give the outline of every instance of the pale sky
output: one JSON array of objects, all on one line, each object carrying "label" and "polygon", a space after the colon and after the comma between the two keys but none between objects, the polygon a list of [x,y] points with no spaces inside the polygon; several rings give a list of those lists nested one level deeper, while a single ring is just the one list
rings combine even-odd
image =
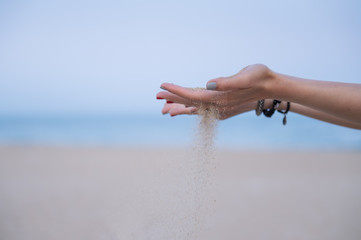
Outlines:
[{"label": "pale sky", "polygon": [[245,66],[254,63],[263,63],[276,71],[297,76],[325,80],[361,83],[361,1],[319,1],[311,0],[289,1],[91,1],[71,1],[28,0],[24,1],[0,1],[0,114],[49,113],[159,112],[162,104],[154,99],[161,82],[171,82],[186,86],[201,87],[211,78],[233,74]]}]

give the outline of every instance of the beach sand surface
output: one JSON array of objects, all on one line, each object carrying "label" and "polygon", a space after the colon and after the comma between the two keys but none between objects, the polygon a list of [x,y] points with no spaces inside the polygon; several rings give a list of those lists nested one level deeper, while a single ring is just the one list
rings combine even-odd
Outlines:
[{"label": "beach sand surface", "polygon": [[176,149],[76,147],[3,146],[0,149],[0,239],[12,240],[29,239],[43,240],[58,239],[138,239],[142,240],[155,239],[245,239],[249,240],[272,239],[278,240],[287,239],[345,239],[352,240],[361,239],[361,152],[332,151],[328,152],[315,151],[257,152],[251,151],[217,150],[209,171],[203,172],[202,183],[193,185],[191,178],[196,175],[191,164],[190,151],[186,149]]}]

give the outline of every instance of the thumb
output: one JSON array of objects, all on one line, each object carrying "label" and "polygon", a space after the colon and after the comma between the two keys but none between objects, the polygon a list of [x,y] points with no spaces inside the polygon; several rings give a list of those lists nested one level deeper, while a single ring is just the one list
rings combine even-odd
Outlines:
[{"label": "thumb", "polygon": [[211,79],[213,80],[208,81],[206,86],[207,90],[211,90],[224,91],[231,90],[235,88],[235,79],[234,79],[230,77],[220,77],[222,78]]}]

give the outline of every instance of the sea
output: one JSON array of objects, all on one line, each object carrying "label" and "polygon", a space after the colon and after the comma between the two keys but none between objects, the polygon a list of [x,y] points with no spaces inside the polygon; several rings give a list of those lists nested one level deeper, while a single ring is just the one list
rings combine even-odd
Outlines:
[{"label": "sea", "polygon": [[[7,115],[0,116],[0,145],[57,145],[72,146],[76,145],[83,146],[138,147],[190,147],[195,137],[197,125],[197,116],[179,116],[173,117],[156,113],[151,114],[115,113],[113,114],[80,114],[46,115]],[[236,149],[245,150],[249,149],[258,151],[267,150],[282,150],[286,151],[290,149],[329,150],[361,150],[361,130],[352,129],[323,122],[292,113],[287,116],[287,126],[282,124],[282,115],[278,114],[271,118],[257,117],[253,111],[223,121],[219,121],[216,135],[215,146],[224,149]]]}]

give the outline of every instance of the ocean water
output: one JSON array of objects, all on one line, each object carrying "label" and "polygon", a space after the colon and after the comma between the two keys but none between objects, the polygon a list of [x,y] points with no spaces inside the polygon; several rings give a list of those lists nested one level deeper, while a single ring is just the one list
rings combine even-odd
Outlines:
[{"label": "ocean water", "polygon": [[[0,144],[35,145],[80,145],[125,146],[174,147],[186,147],[191,145],[197,125],[196,116],[185,116],[171,117],[158,114],[137,115],[133,114],[109,114],[107,115],[44,115],[0,116]],[[311,119],[292,113],[288,114],[288,122],[286,126],[282,126],[282,115],[278,114],[271,119],[255,116],[253,111],[218,123],[216,146],[221,148],[252,149],[276,149],[280,150],[295,149],[330,149],[361,150],[361,131],[338,126]]]}]

